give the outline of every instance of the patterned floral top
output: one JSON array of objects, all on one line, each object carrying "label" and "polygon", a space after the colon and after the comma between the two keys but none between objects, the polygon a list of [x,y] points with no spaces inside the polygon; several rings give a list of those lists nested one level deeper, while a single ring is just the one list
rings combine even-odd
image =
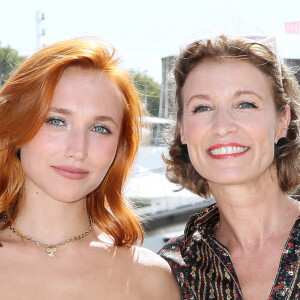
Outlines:
[{"label": "patterned floral top", "polygon": [[[223,300],[235,299],[242,300],[243,298],[238,279],[232,264],[227,248],[218,242],[214,235],[214,229],[215,225],[219,219],[219,212],[217,206],[213,204],[190,218],[186,226],[184,235],[170,240],[159,252],[162,257],[167,260],[174,272],[180,285],[182,299],[196,300],[213,299]],[[299,269],[300,261],[300,215],[294,225],[291,231],[282,254],[279,271],[273,286],[268,300],[277,299],[300,299],[300,273]]]}]

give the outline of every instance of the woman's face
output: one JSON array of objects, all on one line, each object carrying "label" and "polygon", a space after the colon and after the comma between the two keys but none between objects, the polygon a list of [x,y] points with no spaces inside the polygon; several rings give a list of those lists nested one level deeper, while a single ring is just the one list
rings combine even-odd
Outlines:
[{"label": "woman's face", "polygon": [[269,79],[256,67],[245,61],[234,59],[221,62],[206,60],[198,64],[188,76],[183,87],[182,94],[184,108],[183,115],[180,125],[181,139],[183,144],[187,144],[192,164],[200,175],[208,180],[208,184],[239,184],[248,183],[264,178],[274,158],[274,145],[280,137],[285,136],[289,121],[289,107],[286,108],[284,113],[280,115],[276,111]]},{"label": "woman's face", "polygon": [[71,67],[64,71],[54,91],[51,107],[45,122],[33,139],[21,148],[21,161],[25,175],[25,187],[26,197],[33,195],[38,195],[61,201],[73,202],[82,199],[99,186],[114,160],[118,144],[123,115],[123,107],[121,94],[112,81],[101,71],[91,70],[85,70],[78,67]]}]

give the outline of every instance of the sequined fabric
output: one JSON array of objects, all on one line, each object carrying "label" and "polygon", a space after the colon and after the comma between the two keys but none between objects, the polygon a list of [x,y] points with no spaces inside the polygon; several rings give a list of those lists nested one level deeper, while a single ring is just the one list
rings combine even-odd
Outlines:
[{"label": "sequined fabric", "polygon": [[[219,211],[215,204],[204,209],[190,218],[186,226],[184,235],[170,240],[159,252],[162,257],[168,261],[176,276],[181,288],[182,299],[197,300],[211,299],[226,300],[234,299],[241,300],[243,299],[238,279],[229,255],[227,248],[220,244],[215,237],[213,231],[215,225],[219,219]],[[266,300],[281,299],[289,300],[300,299],[300,273],[299,269],[300,261],[300,215],[294,225],[291,231],[282,254],[278,273],[269,296]]]}]

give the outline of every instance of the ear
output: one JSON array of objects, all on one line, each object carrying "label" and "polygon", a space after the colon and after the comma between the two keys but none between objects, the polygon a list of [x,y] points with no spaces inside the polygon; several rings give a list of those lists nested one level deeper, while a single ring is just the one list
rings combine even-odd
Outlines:
[{"label": "ear", "polygon": [[185,135],[184,128],[182,122],[179,122],[179,126],[181,141],[182,144],[187,144]]},{"label": "ear", "polygon": [[280,137],[286,137],[287,133],[291,118],[290,106],[287,104],[286,104],[282,113],[280,114],[279,118],[279,122],[276,139],[276,143]]}]

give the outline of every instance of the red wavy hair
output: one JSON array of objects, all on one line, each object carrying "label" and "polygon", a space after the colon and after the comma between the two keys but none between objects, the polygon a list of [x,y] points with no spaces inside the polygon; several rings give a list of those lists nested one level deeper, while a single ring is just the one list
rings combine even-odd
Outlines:
[{"label": "red wavy hair", "polygon": [[143,230],[130,205],[123,196],[122,190],[125,182],[131,170],[138,149],[140,137],[142,112],[140,106],[140,102],[136,90],[129,74],[119,66],[119,60],[115,56],[115,49],[110,45],[106,45],[96,40],[74,39],[61,42],[45,47],[23,63],[8,80],[0,91],[0,213],[5,211],[12,223],[19,212],[21,205],[20,200],[23,193],[24,176],[22,167],[17,155],[20,148],[34,137],[44,122],[51,104],[54,89],[64,70],[71,66],[78,66],[83,68],[101,70],[114,82],[123,95],[124,107],[123,122],[117,152],[113,163],[103,181],[98,188],[87,196],[87,210],[98,227],[113,238],[116,245],[133,245],[140,237],[143,242]]}]

